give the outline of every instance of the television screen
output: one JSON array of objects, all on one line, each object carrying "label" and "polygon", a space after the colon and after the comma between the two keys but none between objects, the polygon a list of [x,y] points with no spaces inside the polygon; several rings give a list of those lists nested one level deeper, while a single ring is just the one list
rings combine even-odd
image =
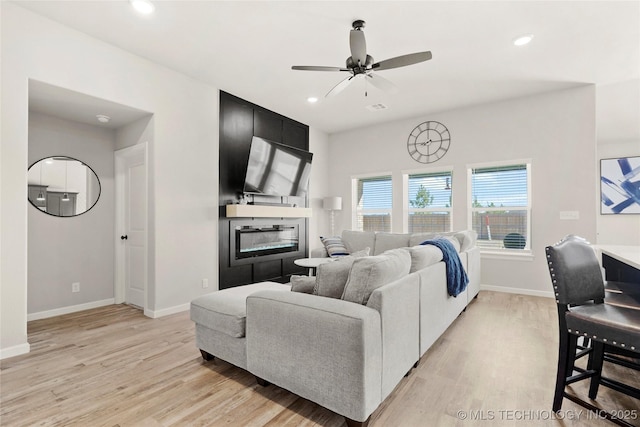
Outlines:
[{"label": "television screen", "polygon": [[251,144],[243,192],[248,193],[281,196],[291,196],[306,197],[307,193],[313,154],[307,151],[253,136]]}]

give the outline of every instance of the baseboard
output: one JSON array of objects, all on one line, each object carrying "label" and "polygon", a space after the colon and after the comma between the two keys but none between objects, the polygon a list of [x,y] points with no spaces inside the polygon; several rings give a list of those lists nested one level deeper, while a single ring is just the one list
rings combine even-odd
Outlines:
[{"label": "baseboard", "polygon": [[167,308],[158,310],[154,310],[146,309],[144,311],[145,316],[152,318],[157,318],[174,314],[190,310],[190,303],[184,304]]},{"label": "baseboard", "polygon": [[543,291],[527,289],[507,287],[498,286],[490,285],[480,285],[480,290],[508,293],[525,295],[541,297],[550,298],[554,298],[554,295],[552,291]]},{"label": "baseboard", "polygon": [[30,344],[28,343],[18,345],[14,346],[3,349],[0,349],[0,360],[20,355],[29,353],[30,349]]},{"label": "baseboard", "polygon": [[68,314],[104,306],[111,305],[115,304],[115,300],[112,298],[109,299],[101,300],[77,305],[64,307],[35,313],[27,314],[27,321],[30,321],[48,318],[61,315]]}]

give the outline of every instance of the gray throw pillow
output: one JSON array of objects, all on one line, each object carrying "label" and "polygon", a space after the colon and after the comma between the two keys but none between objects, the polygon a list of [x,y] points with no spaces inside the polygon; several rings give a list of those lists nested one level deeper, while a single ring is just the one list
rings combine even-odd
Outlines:
[{"label": "gray throw pillow", "polygon": [[292,275],[290,280],[291,286],[291,291],[296,292],[307,293],[309,294],[313,293],[316,281],[315,277],[296,275]]},{"label": "gray throw pillow", "polygon": [[349,275],[349,272],[354,261],[359,258],[368,256],[369,252],[369,247],[364,250],[355,252],[350,255],[341,257],[335,261],[322,264],[318,266],[316,276],[316,282],[313,291],[314,296],[315,295],[340,299],[342,295]]},{"label": "gray throw pillow", "polygon": [[355,259],[350,272],[341,299],[361,304],[366,305],[372,292],[378,288],[401,278],[409,274],[411,263],[411,256],[406,248],[390,250],[380,255]]},{"label": "gray throw pillow", "polygon": [[411,267],[410,272],[414,272],[420,270],[443,260],[443,253],[438,247],[431,245],[420,245],[409,248],[411,259]]}]

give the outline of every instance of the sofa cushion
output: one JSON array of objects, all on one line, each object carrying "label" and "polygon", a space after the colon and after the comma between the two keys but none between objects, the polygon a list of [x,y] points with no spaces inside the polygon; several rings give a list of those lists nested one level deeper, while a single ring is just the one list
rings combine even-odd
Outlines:
[{"label": "sofa cushion", "polygon": [[207,294],[199,297],[191,301],[190,312],[191,320],[210,329],[223,333],[230,336],[239,338],[245,336],[246,314],[246,298],[250,295],[260,290],[274,290],[289,291],[289,286],[284,284],[272,282],[260,282],[253,284],[234,287]]},{"label": "sofa cushion", "polygon": [[395,233],[377,232],[375,238],[375,246],[374,250],[373,255],[378,255],[388,250],[405,247],[409,246],[410,234],[405,234]]},{"label": "sofa cushion", "polygon": [[419,245],[423,242],[427,240],[431,240],[435,238],[438,234],[437,233],[429,232],[424,232],[422,233],[415,233],[411,234],[409,241],[409,245],[407,246],[413,247]]},{"label": "sofa cushion", "polygon": [[350,252],[345,246],[341,238],[336,236],[332,237],[319,237],[324,246],[326,250],[329,257],[334,257],[348,255]]},{"label": "sofa cushion", "polygon": [[461,244],[459,240],[455,236],[446,234],[448,235],[439,235],[435,238],[438,239],[444,239],[450,242],[453,246],[457,253],[459,253],[461,249]]},{"label": "sofa cushion", "polygon": [[349,272],[354,261],[359,258],[368,256],[369,252],[369,247],[362,250],[354,252],[350,255],[344,256],[339,258],[333,262],[329,262],[319,265],[317,269],[314,288],[312,293],[315,295],[335,298],[339,299],[342,295],[343,291],[349,275]]},{"label": "sofa cushion", "polygon": [[430,245],[420,245],[409,248],[409,250],[411,257],[411,266],[410,271],[411,273],[422,269],[434,264],[443,260],[443,253],[438,247]]},{"label": "sofa cushion", "polygon": [[342,299],[348,301],[366,305],[371,294],[374,290],[384,285],[392,282],[408,274],[411,266],[411,257],[408,250],[404,248],[390,250],[378,256],[364,257],[354,260],[342,295]]},{"label": "sofa cushion", "polygon": [[477,232],[474,230],[466,230],[455,233],[455,237],[457,238],[460,243],[460,248],[459,252],[465,252],[472,248],[476,246],[477,236]]},{"label": "sofa cushion", "polygon": [[312,294],[315,287],[316,281],[316,277],[311,276],[292,275],[290,279],[291,287],[291,291],[295,292],[299,292]]},{"label": "sofa cushion", "polygon": [[344,230],[342,233],[342,239],[348,251],[351,253],[364,249],[368,247],[374,250],[375,248],[376,236],[375,232],[356,231],[350,230]]}]

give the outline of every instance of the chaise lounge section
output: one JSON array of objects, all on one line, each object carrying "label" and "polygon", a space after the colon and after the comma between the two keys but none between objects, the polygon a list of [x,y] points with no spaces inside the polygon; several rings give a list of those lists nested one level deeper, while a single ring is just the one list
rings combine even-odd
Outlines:
[{"label": "chaise lounge section", "polygon": [[[429,234],[411,235],[384,233],[343,232],[344,244],[353,255],[319,266],[317,278],[300,278],[316,282],[314,293],[292,292],[289,285],[267,282],[228,289],[200,297],[192,302],[192,319],[196,324],[196,343],[205,358],[218,357],[253,373],[261,384],[273,383],[344,416],[349,425],[366,425],[371,415],[429,348],[475,297],[479,288],[480,264],[473,230],[446,235],[460,256],[461,263],[469,278],[469,285],[455,297],[449,294],[447,283],[447,267],[443,261],[443,252],[435,246],[413,245],[439,236]],[[341,268],[342,274],[331,276],[335,281],[344,280],[344,290],[332,297],[322,296],[321,278]],[[354,257],[359,251],[372,252],[372,256]]]}]

